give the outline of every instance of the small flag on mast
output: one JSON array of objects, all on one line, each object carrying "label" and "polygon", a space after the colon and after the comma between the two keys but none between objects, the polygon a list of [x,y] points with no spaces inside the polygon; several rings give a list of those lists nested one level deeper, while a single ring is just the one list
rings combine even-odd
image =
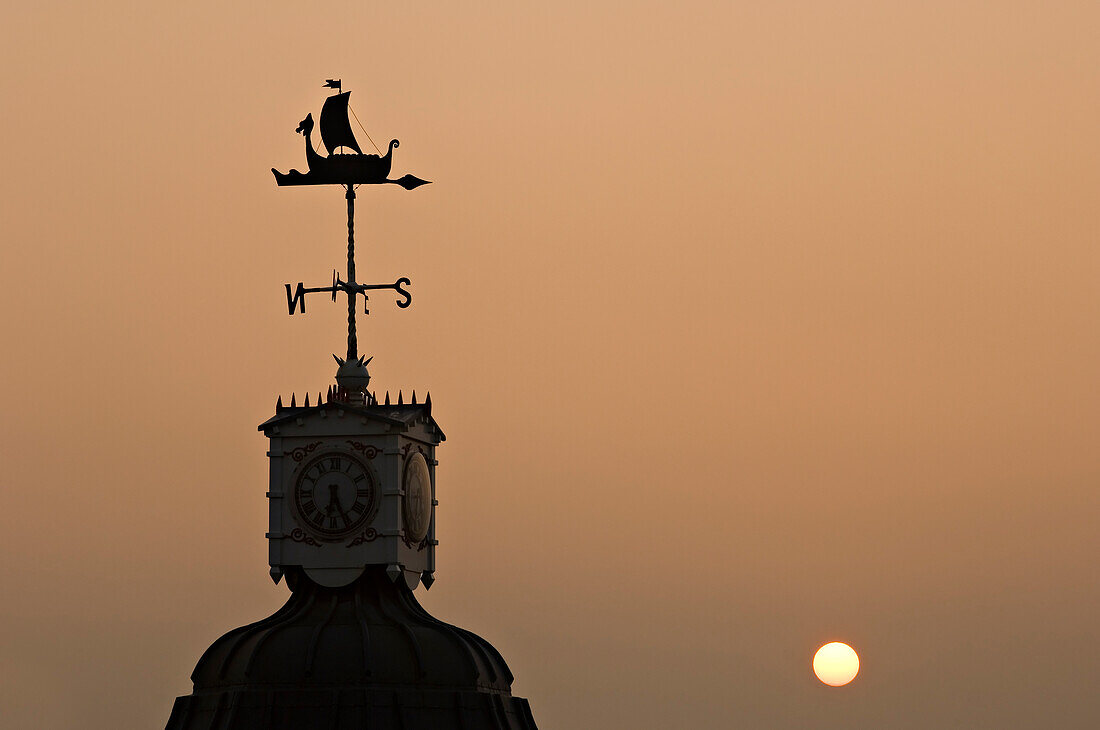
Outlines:
[{"label": "small flag on mast", "polygon": [[338,92],[342,92],[341,79],[327,79],[322,88],[334,88],[338,90]]}]

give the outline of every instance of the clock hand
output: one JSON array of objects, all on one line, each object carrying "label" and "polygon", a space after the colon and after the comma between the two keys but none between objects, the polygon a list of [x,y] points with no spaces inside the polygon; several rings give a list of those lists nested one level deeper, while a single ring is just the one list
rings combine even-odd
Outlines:
[{"label": "clock hand", "polygon": [[344,514],[338,496],[338,485],[334,484],[329,484],[330,496],[330,501],[326,508],[326,513],[331,515],[335,509],[335,513]]},{"label": "clock hand", "polygon": [[343,522],[345,527],[350,523],[350,521],[340,502],[338,495],[338,484],[329,484],[330,495],[330,499],[329,503],[326,507],[325,512],[326,516],[333,519],[338,515]]}]

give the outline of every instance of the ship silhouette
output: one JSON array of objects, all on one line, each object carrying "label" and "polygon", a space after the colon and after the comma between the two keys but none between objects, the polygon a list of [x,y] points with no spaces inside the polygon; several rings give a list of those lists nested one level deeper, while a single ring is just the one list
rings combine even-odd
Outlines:
[{"label": "ship silhouette", "polygon": [[[351,185],[393,183],[410,190],[429,182],[408,174],[398,179],[388,179],[392,164],[393,151],[401,144],[397,139],[391,140],[385,155],[364,154],[353,133],[348,115],[350,91],[334,94],[326,99],[320,113],[320,136],[329,155],[323,156],[314,149],[311,136],[315,125],[311,112],[294,130],[305,137],[308,172],[304,173],[293,169],[285,174],[271,168],[279,186],[332,184]],[[353,150],[353,153],[336,152],[343,149]]]}]

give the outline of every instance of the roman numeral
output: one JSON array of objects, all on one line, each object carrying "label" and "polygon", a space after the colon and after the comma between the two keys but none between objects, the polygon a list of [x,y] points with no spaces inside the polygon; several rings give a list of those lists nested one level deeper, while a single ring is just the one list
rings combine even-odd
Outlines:
[{"label": "roman numeral", "polygon": [[329,466],[329,470],[341,471],[341,458],[335,458],[330,459]]},{"label": "roman numeral", "polygon": [[312,499],[308,499],[302,503],[302,511],[308,518],[313,512],[318,511]]},{"label": "roman numeral", "polygon": [[356,476],[352,480],[357,484],[365,478],[365,474],[361,472]]}]

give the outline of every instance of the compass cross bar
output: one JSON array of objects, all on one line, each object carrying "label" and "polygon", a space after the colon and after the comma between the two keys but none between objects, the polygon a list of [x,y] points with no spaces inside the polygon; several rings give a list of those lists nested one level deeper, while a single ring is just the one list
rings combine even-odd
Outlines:
[{"label": "compass cross bar", "polygon": [[354,362],[358,360],[355,314],[355,296],[362,295],[364,299],[364,313],[369,314],[366,304],[368,298],[367,291],[391,289],[403,298],[395,303],[400,308],[406,308],[412,304],[412,293],[406,288],[412,284],[408,277],[401,277],[391,284],[358,284],[355,277],[354,238],[354,206],[355,194],[353,185],[347,184],[346,192],[348,223],[347,281],[342,280],[334,269],[332,285],[323,287],[305,287],[301,281],[293,289],[291,284],[285,284],[289,315],[294,315],[297,308],[304,315],[306,295],[317,293],[330,293],[334,302],[341,291],[347,295],[348,318],[347,362]]}]

